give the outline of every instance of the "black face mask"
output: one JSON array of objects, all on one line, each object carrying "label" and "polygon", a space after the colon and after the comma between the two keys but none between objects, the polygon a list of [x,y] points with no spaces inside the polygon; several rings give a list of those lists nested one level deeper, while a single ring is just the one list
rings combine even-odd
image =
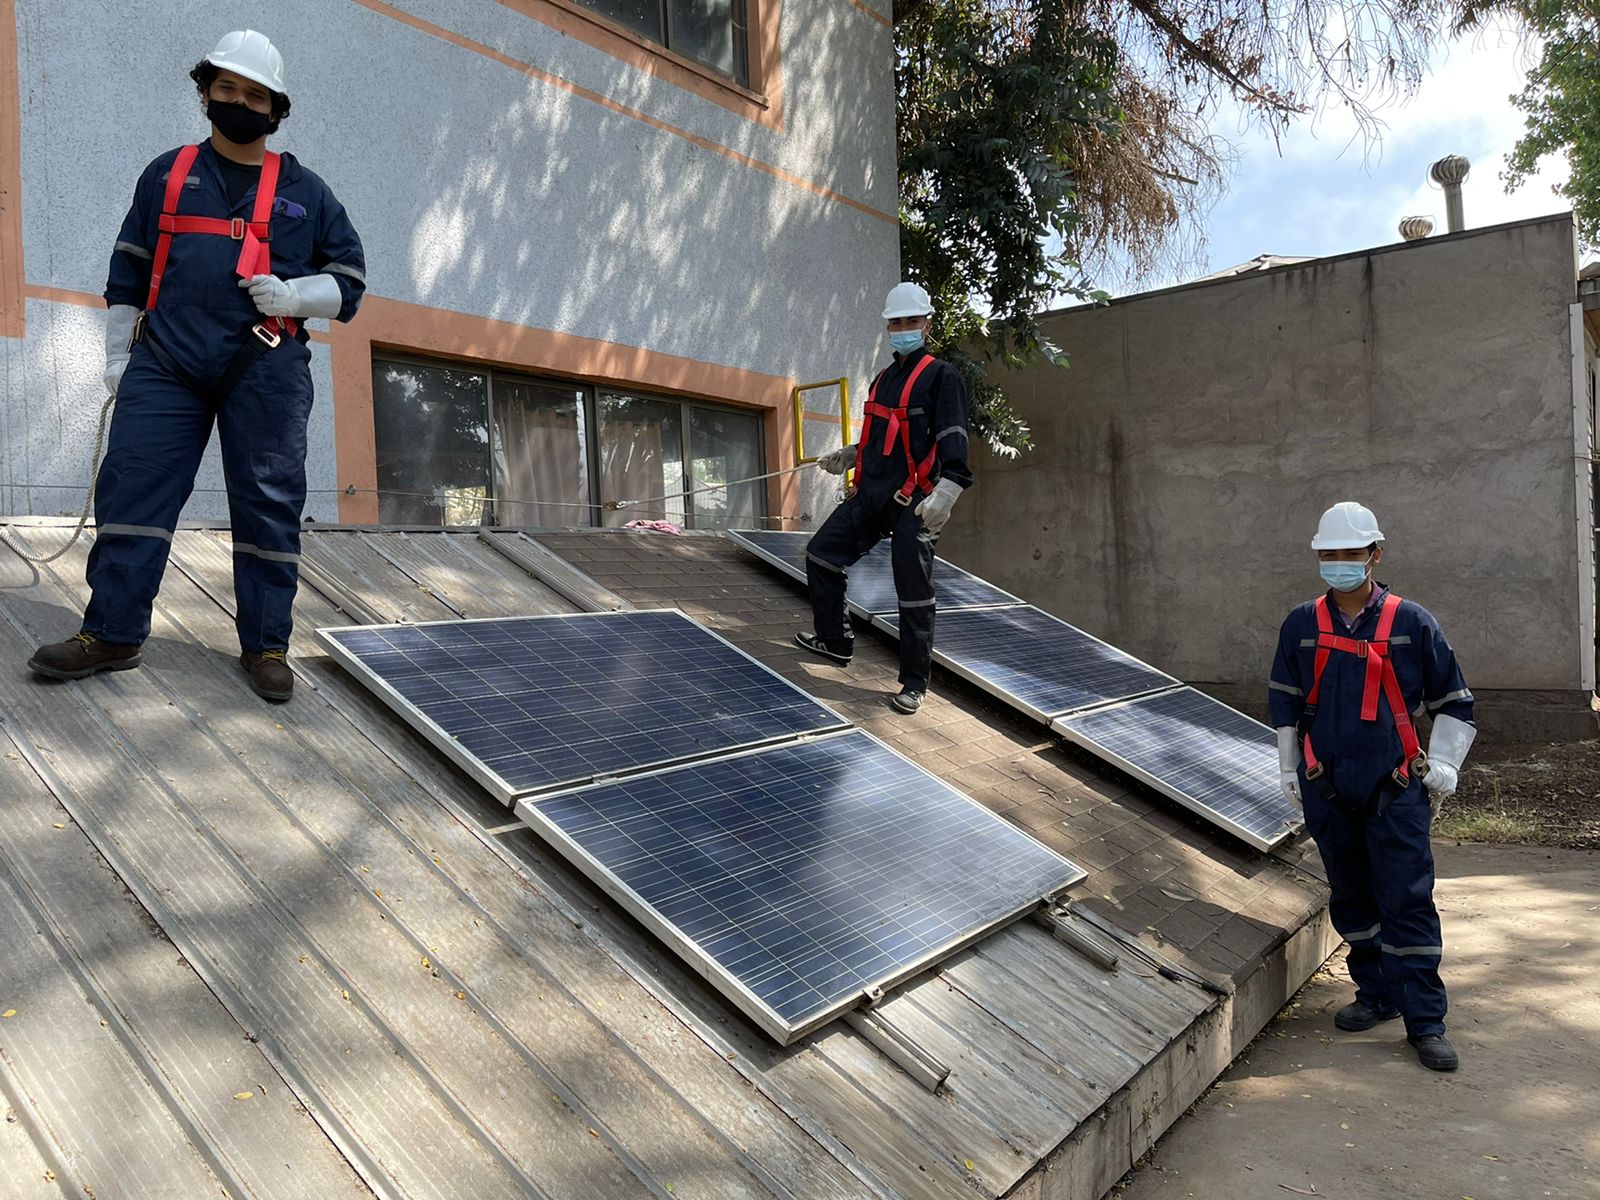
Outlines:
[{"label": "black face mask", "polygon": [[243,145],[252,143],[271,132],[274,122],[270,114],[261,114],[240,103],[212,101],[207,104],[206,115],[224,138],[233,143]]}]

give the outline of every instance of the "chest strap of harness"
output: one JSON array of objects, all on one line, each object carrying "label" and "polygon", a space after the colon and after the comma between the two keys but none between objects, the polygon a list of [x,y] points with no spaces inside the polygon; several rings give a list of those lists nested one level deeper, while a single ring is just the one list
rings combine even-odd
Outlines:
[{"label": "chest strap of harness", "polygon": [[915,460],[910,441],[909,402],[915,383],[925,369],[936,360],[930,355],[925,355],[912,369],[902,387],[898,405],[893,407],[877,404],[876,397],[884,372],[873,381],[865,407],[861,432],[857,445],[855,477],[859,482],[874,417],[882,418],[886,423],[882,455],[891,456],[897,439],[903,449],[908,471],[907,480],[895,494],[895,501],[903,506],[910,505],[919,491],[925,494],[933,490],[929,479],[937,461],[937,440],[920,463]]},{"label": "chest strap of harness", "polygon": [[[186,181],[200,151],[199,145],[186,145],[178,153],[167,178],[145,312],[155,309],[174,234],[201,234],[227,237],[242,242],[235,273],[245,279],[270,272],[270,225],[280,167],[280,155],[270,151],[265,153],[250,219],[179,215],[176,210]],[[250,328],[263,350],[277,347],[283,335],[295,336],[299,323],[292,318],[267,317]]]},{"label": "chest strap of harness", "polygon": [[1309,730],[1316,711],[1323,672],[1333,652],[1350,653],[1366,661],[1360,718],[1364,721],[1377,721],[1380,688],[1387,702],[1402,745],[1402,759],[1392,774],[1393,781],[1402,788],[1408,786],[1412,773],[1422,779],[1429,769],[1390,657],[1390,636],[1402,599],[1390,592],[1383,601],[1374,637],[1371,641],[1335,635],[1326,596],[1319,597],[1315,604],[1318,634],[1312,683],[1301,720],[1303,750],[1308,780],[1318,780],[1326,769],[1314,753]]}]

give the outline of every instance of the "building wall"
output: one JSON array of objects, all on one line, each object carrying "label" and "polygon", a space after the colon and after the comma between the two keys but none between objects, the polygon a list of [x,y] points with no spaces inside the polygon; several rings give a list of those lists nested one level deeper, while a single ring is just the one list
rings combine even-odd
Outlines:
[{"label": "building wall", "polygon": [[1283,615],[1321,590],[1309,541],[1321,512],[1336,500],[1359,499],[1375,509],[1388,540],[1380,578],[1439,617],[1482,704],[1486,736],[1592,735],[1594,601],[1589,472],[1575,460],[1590,453],[1581,317],[1576,316],[1575,249],[1571,218],[1564,215],[1299,265],[1051,315],[1044,328],[1072,354],[1069,371],[1033,368],[1003,378],[1033,432],[1037,449],[1011,462],[979,452],[978,486],[958,508],[940,551],[1072,622],[1253,712],[1264,713],[1265,682]]},{"label": "building wall", "polygon": [[[886,2],[750,0],[759,61],[749,89],[736,88],[592,20],[566,0],[298,0],[261,4],[134,0],[108,9],[89,0],[0,0],[0,512],[55,513],[78,506],[103,392],[99,300],[112,244],[140,169],[159,152],[208,132],[186,71],[231,27],[261,27],[284,52],[293,111],[272,141],[325,178],[351,214],[368,252],[369,300],[352,326],[315,330],[310,514],[318,519],[375,520],[374,498],[337,494],[372,482],[371,347],[476,358],[537,373],[580,377],[766,410],[770,467],[791,462],[788,394],[793,382],[870,373],[880,340],[877,302],[898,273],[891,44]],[[214,448],[185,518],[225,517]],[[774,513],[816,508],[812,495],[791,485],[772,493]]]}]

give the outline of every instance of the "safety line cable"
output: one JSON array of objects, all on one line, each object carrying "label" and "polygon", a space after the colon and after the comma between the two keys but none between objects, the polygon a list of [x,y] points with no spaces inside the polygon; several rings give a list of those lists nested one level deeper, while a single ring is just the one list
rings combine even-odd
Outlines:
[{"label": "safety line cable", "polygon": [[84,503],[71,537],[61,548],[46,556],[34,556],[23,551],[4,530],[0,530],[0,541],[21,558],[30,564],[45,565],[64,555],[79,539],[92,509],[100,461],[109,415],[116,398],[114,394],[107,398],[100,412],[94,448],[91,457],[91,469],[85,495]]}]

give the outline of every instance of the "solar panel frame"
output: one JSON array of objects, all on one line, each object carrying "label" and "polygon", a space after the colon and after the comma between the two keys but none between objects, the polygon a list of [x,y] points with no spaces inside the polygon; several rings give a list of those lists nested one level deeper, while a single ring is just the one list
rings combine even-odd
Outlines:
[{"label": "solar panel frame", "polygon": [[[1021,599],[945,559],[936,557],[934,573],[935,594],[939,611],[961,611],[984,608],[1026,606]],[[804,563],[804,545],[811,535],[803,532],[768,530],[728,530],[726,535],[738,545],[802,583],[806,582]],[[872,581],[867,585],[878,593],[894,594],[891,576],[886,589],[880,577],[890,571],[888,543],[883,541],[851,568],[848,578],[853,582]],[[876,614],[896,611],[898,603],[864,604],[852,598],[847,584],[847,603],[853,613],[869,620]],[[773,548],[772,543],[780,540],[788,544],[791,539],[800,552],[786,556]]]},{"label": "solar panel frame", "polygon": [[[895,987],[1067,891],[1088,876],[1085,870],[860,729],[848,729],[783,745],[742,750],[707,761],[675,765],[650,775],[610,780],[517,801],[516,814],[601,889],[780,1044],[788,1045],[861,1003],[867,996]],[[948,802],[970,807],[974,817],[1061,864],[1057,880],[1048,888],[1009,903],[937,944],[899,962],[893,971],[876,975],[793,1018],[784,1016],[651,901],[550,816],[563,802],[595,796],[595,804],[619,789],[657,783],[688,772],[704,772],[754,758],[776,762],[779,757],[835,750],[842,754],[853,751],[888,757],[926,778]],[[734,881],[740,872],[730,871],[727,878]]]},{"label": "solar panel frame", "polygon": [[[936,624],[933,657],[934,662],[1046,726],[1057,717],[1080,710],[1183,686],[1182,681],[1032,605],[1015,608],[958,610],[940,616]],[[974,622],[1029,620],[1035,619],[1070,632],[1071,638],[1081,645],[1101,648],[1128,673],[1144,675],[1149,685],[1091,697],[1079,703],[1039,705],[1029,700],[1018,690],[1006,686],[1000,675],[986,672],[973,664],[976,652],[965,655],[952,645],[962,625]],[[898,639],[898,614],[874,614],[872,622]],[[1010,644],[1030,648],[1038,643],[1018,640]],[[1060,691],[1071,685],[1059,685]]]},{"label": "solar panel frame", "polygon": [[[326,627],[315,630],[318,640],[332,657],[434,747],[509,808],[519,797],[564,789],[608,776],[647,773],[663,766],[712,758],[732,750],[780,744],[801,736],[847,729],[850,721],[726,639],[677,609],[660,608],[611,613],[545,614],[407,623]],[[686,629],[713,640],[760,675],[822,715],[817,724],[801,729],[788,729],[763,738],[733,742],[695,753],[673,755],[569,775],[531,786],[517,784],[465,746],[440,723],[338,639],[341,634],[436,628],[458,629],[469,626],[521,622],[575,622],[620,623],[621,619],[668,614],[683,622]]]},{"label": "solar panel frame", "polygon": [[[1065,715],[1051,722],[1052,731],[1114,765],[1173,800],[1265,853],[1274,849],[1304,828],[1303,814],[1279,790],[1276,736],[1272,728],[1192,688],[1184,687]],[[1158,738],[1176,717],[1170,714],[1182,709],[1201,714],[1213,713],[1231,729],[1255,735],[1249,741],[1259,759],[1257,795],[1248,807],[1273,814],[1271,818],[1245,821],[1208,800],[1195,789],[1181,786],[1182,777],[1132,753],[1127,739],[1109,737],[1106,730],[1121,718],[1133,717],[1141,723],[1140,739]],[[1221,758],[1221,754],[1193,759],[1186,766],[1190,771]],[[1237,739],[1225,753],[1235,759],[1242,752]],[[1239,775],[1253,774],[1247,765],[1232,772]],[[1206,729],[1212,736],[1223,736],[1214,728]]]}]

